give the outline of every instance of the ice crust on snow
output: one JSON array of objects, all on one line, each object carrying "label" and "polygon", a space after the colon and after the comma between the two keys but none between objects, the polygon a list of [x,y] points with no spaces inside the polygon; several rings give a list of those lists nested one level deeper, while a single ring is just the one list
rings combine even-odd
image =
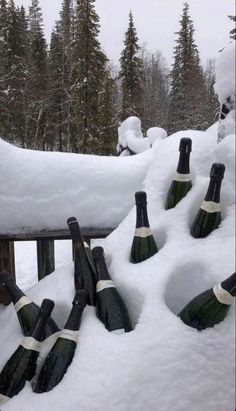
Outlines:
[{"label": "ice crust on snow", "polygon": [[[129,254],[135,227],[135,208],[133,207],[119,226],[103,243],[110,273],[128,308],[135,328],[133,332],[122,335],[115,335],[108,332],[96,317],[94,308],[86,307],[79,336],[79,342],[74,359],[63,380],[53,391],[41,395],[32,393],[30,383],[15,397],[2,407],[2,411],[25,411],[29,409],[36,411],[56,409],[60,411],[100,411],[104,409],[111,411],[189,411],[230,411],[234,410],[235,392],[235,348],[234,307],[232,306],[226,319],[215,327],[200,332],[185,325],[176,314],[192,297],[222,280],[234,271],[235,184],[234,175],[234,136],[227,136],[220,144],[216,144],[216,127],[205,132],[191,131],[179,132],[166,139],[157,141],[153,147],[148,171],[142,187],[147,193],[149,220],[160,252],[145,262],[133,265],[129,261]],[[224,162],[226,170],[222,186],[222,225],[205,239],[195,239],[190,236],[189,227],[203,199],[208,185],[210,168],[213,162]],[[55,299],[56,305],[52,316],[62,328],[71,307],[74,291],[73,276],[73,264],[71,263],[56,271],[27,292],[39,305],[44,297]],[[183,137],[192,138],[191,171],[193,186],[189,193],[173,210],[164,210],[165,197],[177,164],[179,140]],[[23,338],[12,304],[0,314],[0,369]],[[44,355],[49,347],[44,346]]]},{"label": "ice crust on snow", "polygon": [[141,188],[152,156],[152,149],[142,154],[125,159],[117,157],[110,157],[52,152],[42,152],[17,148],[0,139],[0,232],[5,234],[9,232],[20,232],[30,230],[67,228],[66,221],[68,217],[74,215],[79,216],[81,226],[104,227],[116,227],[126,215],[134,203],[133,193]]}]

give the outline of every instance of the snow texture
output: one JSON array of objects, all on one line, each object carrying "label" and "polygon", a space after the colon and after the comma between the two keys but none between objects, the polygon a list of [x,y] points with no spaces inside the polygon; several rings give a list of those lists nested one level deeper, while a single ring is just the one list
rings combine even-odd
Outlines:
[{"label": "snow texture", "polygon": [[217,60],[216,67],[216,82],[214,86],[215,90],[218,95],[219,100],[221,104],[225,106],[229,111],[225,118],[219,121],[218,134],[218,143],[226,136],[230,134],[234,134],[236,129],[235,98],[235,40],[226,47],[221,51]]},{"label": "snow texture", "polygon": [[[199,332],[185,325],[176,314],[191,298],[225,278],[234,271],[235,183],[234,175],[235,159],[233,149],[234,136],[227,136],[220,144],[216,143],[216,131],[214,127],[205,132],[191,131],[179,132],[166,139],[157,141],[152,148],[153,155],[149,157],[150,165],[142,188],[147,192],[149,220],[159,249],[157,254],[143,263],[133,265],[128,261],[135,227],[135,208],[133,207],[116,230],[102,242],[110,273],[129,310],[135,331],[122,335],[115,335],[108,332],[96,317],[94,307],[86,307],[82,321],[78,345],[74,359],[61,383],[48,394],[34,394],[29,384],[15,397],[2,407],[2,411],[44,410],[73,411],[77,409],[84,411],[144,411],[233,411],[235,407],[235,330],[234,305],[225,320],[213,328]],[[190,225],[203,200],[209,181],[209,171],[213,162],[224,162],[226,170],[222,186],[222,225],[205,239],[194,239],[190,234]],[[57,270],[27,292],[39,304],[45,297],[54,299],[56,304],[53,315],[59,326],[63,327],[71,306],[74,293],[73,274],[73,262]],[[173,209],[166,211],[164,207],[166,194],[177,164],[179,140],[183,137],[192,138],[191,169],[193,187],[184,199]],[[0,315],[0,369],[21,341],[22,336],[13,306],[9,305]],[[75,172],[73,167],[74,155],[68,155],[71,159],[70,175]],[[41,356],[45,355],[50,344],[44,346]],[[24,156],[24,150],[15,150],[20,156]],[[107,175],[103,173],[105,185]],[[46,153],[41,154],[41,162]],[[44,179],[48,178],[45,170]]]},{"label": "snow texture", "polygon": [[152,150],[126,159],[117,157],[109,157],[51,152],[42,152],[17,148],[0,139],[0,232],[5,234],[11,232],[18,232],[48,228],[53,229],[60,229],[67,228],[66,221],[69,216],[78,215],[81,226],[106,227],[115,227],[120,223],[132,206],[133,202],[133,193],[141,188],[152,156]]}]

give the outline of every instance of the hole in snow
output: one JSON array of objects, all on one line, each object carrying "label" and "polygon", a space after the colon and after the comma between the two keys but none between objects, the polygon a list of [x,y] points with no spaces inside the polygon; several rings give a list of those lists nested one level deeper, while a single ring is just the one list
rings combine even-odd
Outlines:
[{"label": "hole in snow", "polygon": [[166,230],[165,227],[159,227],[155,229],[152,229],[153,235],[157,245],[158,251],[160,251],[164,246],[166,242],[167,238]]},{"label": "hole in snow", "polygon": [[120,294],[128,310],[130,318],[133,328],[134,329],[137,324],[143,308],[144,300],[143,296],[141,295],[139,291],[135,286],[133,287],[127,286],[121,287],[117,287]]},{"label": "hole in snow", "polygon": [[185,305],[193,298],[197,295],[206,290],[212,287],[212,283],[211,278],[207,269],[203,264],[198,261],[193,262],[189,262],[185,264],[180,264],[176,267],[174,272],[171,274],[166,287],[165,296],[165,300],[168,307],[174,314],[178,314]]}]

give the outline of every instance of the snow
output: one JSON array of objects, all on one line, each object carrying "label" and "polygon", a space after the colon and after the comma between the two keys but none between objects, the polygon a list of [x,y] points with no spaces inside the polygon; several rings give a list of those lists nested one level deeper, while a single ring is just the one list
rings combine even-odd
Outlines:
[{"label": "snow", "polygon": [[[86,307],[82,322],[78,346],[74,360],[63,380],[54,390],[45,394],[34,394],[29,384],[15,397],[2,407],[2,411],[25,411],[26,407],[35,411],[56,409],[60,411],[73,411],[78,408],[84,411],[142,411],[146,409],[150,411],[203,411],[234,410],[235,346],[234,306],[231,308],[226,319],[215,327],[200,332],[185,325],[176,314],[192,297],[233,273],[235,264],[234,257],[235,196],[234,187],[234,136],[228,136],[218,145],[216,141],[216,128],[212,127],[209,131],[203,132],[189,130],[175,134],[154,144],[149,159],[149,166],[142,188],[147,192],[149,220],[159,249],[157,254],[143,263],[133,265],[128,261],[135,225],[135,208],[133,207],[115,231],[102,242],[110,273],[128,307],[135,331],[122,335],[115,335],[108,332],[96,317],[94,307]],[[225,177],[222,184],[222,212],[223,218],[221,226],[205,239],[195,239],[191,237],[189,227],[204,197],[208,185],[211,163],[223,161],[226,167]],[[69,312],[74,292],[73,279],[73,262],[59,268],[27,292],[39,304],[45,297],[53,299],[56,304],[53,315],[59,326],[63,326]],[[166,211],[163,206],[170,181],[177,165],[179,140],[183,137],[192,138],[191,169],[193,187],[184,199],[173,209]],[[8,306],[0,315],[0,344],[2,348],[0,355],[0,369],[20,342],[22,337],[13,306]],[[44,354],[49,350],[49,345],[44,347]],[[134,192],[131,200],[134,204]]]},{"label": "snow", "polygon": [[227,98],[232,96],[234,102],[235,100],[235,41],[230,42],[219,54],[218,58],[216,62],[216,82],[214,86],[215,90],[218,95],[219,100],[222,104],[225,103]]},{"label": "snow", "polygon": [[[76,215],[80,217],[80,224],[84,226],[103,227],[117,226],[131,209],[133,202],[133,193],[141,188],[144,179],[152,156],[152,149],[139,155],[128,158],[94,156],[53,152],[42,152],[17,148],[0,139],[0,220],[1,224],[0,229],[1,233],[18,232],[48,228],[50,229],[67,228],[66,223],[68,216]],[[95,209],[100,211],[94,213]]]},{"label": "snow", "polygon": [[147,130],[147,137],[144,137],[141,126],[141,122],[139,118],[132,115],[122,122],[118,129],[118,137],[117,152],[122,156],[129,156],[131,151],[136,154],[138,154],[151,148],[158,139],[162,139],[167,137],[167,132],[163,128],[157,127],[152,127]]}]

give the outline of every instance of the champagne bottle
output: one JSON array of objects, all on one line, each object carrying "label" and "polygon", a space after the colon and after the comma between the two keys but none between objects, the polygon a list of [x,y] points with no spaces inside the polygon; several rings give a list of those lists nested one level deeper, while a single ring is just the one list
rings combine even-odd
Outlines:
[{"label": "champagne bottle", "polygon": [[34,392],[39,393],[47,392],[53,389],[63,378],[73,359],[77,344],[78,334],[82,314],[88,299],[88,295],[87,291],[80,289],[82,290],[77,290],[75,297],[73,301],[73,306],[64,328],[59,335],[54,345],[47,356],[43,365],[39,373],[39,375],[33,390]]},{"label": "champagne bottle", "polygon": [[185,197],[189,190],[191,189],[192,185],[190,173],[190,168],[189,163],[192,146],[192,140],[189,138],[183,138],[180,140],[179,151],[180,151],[179,160],[176,173],[173,178],[172,182],[168,191],[165,205],[165,209],[169,209],[174,208],[179,201],[184,197]]},{"label": "champagne bottle", "polygon": [[213,163],[210,174],[210,181],[208,189],[204,200],[192,224],[191,229],[191,233],[193,237],[198,238],[202,238],[208,236],[212,231],[218,227],[221,222],[220,192],[222,180],[224,176],[225,167],[224,164],[218,163]]},{"label": "champagne bottle", "polygon": [[75,217],[70,217],[67,221],[71,234],[74,250],[74,264],[75,270],[74,277],[75,289],[83,289],[87,290],[89,295],[88,302],[89,305],[95,305],[96,301],[96,281],[94,268],[93,263],[85,246],[84,242],[79,225]]},{"label": "champagne bottle", "polygon": [[38,313],[35,323],[32,327],[32,329],[28,336],[24,338],[22,342],[14,353],[7,362],[1,372],[0,377],[0,405],[2,405],[11,398],[19,393],[24,387],[26,381],[31,381],[36,371],[36,365],[40,350],[44,334],[44,329],[54,306],[54,302],[52,300],[44,299]]},{"label": "champagne bottle", "polygon": [[[17,285],[10,274],[7,272],[0,272],[0,283],[6,291],[10,299],[13,303],[15,308],[22,331],[25,336],[28,336],[35,321],[39,312],[39,308],[29,297],[25,295]],[[45,330],[45,338],[49,337],[50,335],[54,334],[60,330],[57,325],[51,317],[50,317],[46,325]]]},{"label": "champagne bottle", "polygon": [[158,252],[158,249],[153,236],[149,223],[147,211],[147,204],[146,193],[142,191],[135,193],[136,207],[136,228],[132,244],[131,250],[130,261],[133,263],[138,263],[144,261]]},{"label": "champagne bottle", "polygon": [[104,251],[102,247],[96,247],[92,250],[98,283],[97,281],[97,299],[96,312],[97,316],[109,331],[118,334],[131,331],[132,329],[131,323],[127,309],[112,280],[107,269],[105,260],[104,255]]},{"label": "champagne bottle", "polygon": [[199,330],[205,329],[219,323],[224,320],[229,310],[230,306],[233,302],[236,295],[236,272],[228,278],[222,282],[218,284],[197,296],[186,305],[178,315],[182,320],[186,324],[190,326]]}]

